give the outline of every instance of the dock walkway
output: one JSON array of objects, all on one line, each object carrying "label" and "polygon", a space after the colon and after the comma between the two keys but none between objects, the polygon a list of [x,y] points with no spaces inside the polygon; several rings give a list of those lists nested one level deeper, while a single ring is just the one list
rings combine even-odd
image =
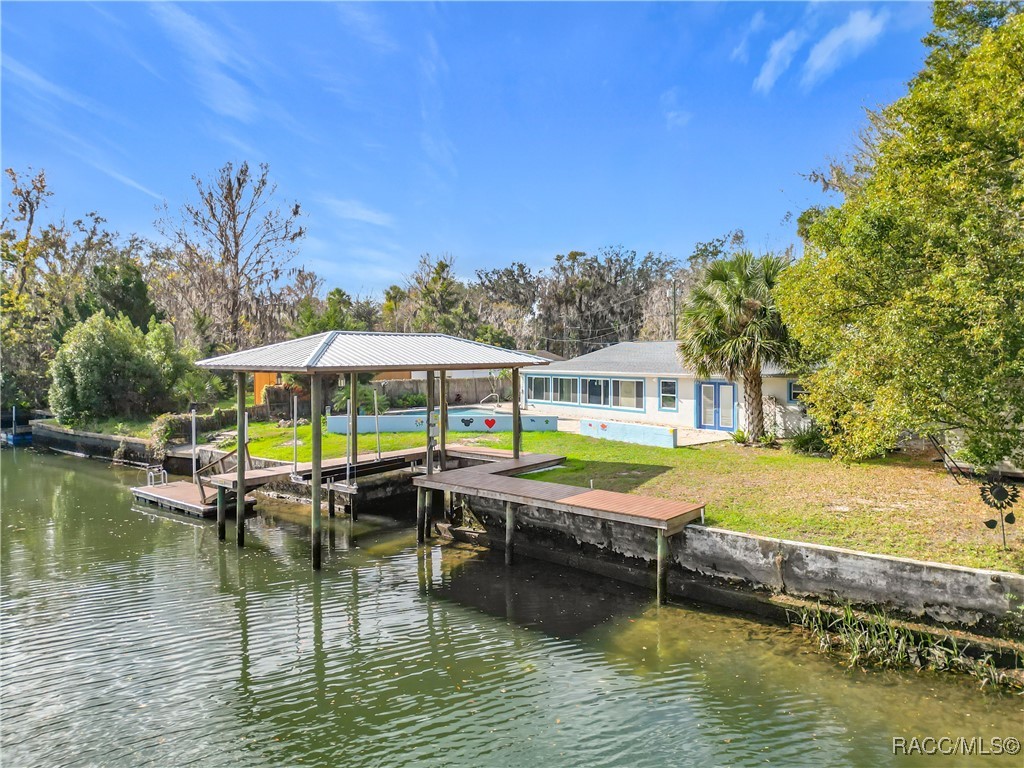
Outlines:
[{"label": "dock walkway", "polygon": [[527,471],[561,463],[565,457],[534,455],[518,460],[497,461],[483,465],[452,470],[414,478],[416,487],[502,501],[505,507],[505,562],[512,563],[514,546],[515,512],[513,505],[527,506],[633,525],[654,530],[656,534],[657,568],[656,586],[659,601],[663,601],[667,590],[667,572],[669,565],[668,538],[680,532],[689,524],[701,518],[705,507],[704,503],[687,503],[632,494],[590,489],[511,476]]}]

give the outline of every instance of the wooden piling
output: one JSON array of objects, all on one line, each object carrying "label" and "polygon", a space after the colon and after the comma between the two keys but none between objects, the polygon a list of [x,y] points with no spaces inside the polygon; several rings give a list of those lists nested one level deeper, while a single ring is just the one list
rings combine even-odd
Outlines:
[{"label": "wooden piling", "polygon": [[669,553],[668,540],[665,531],[657,530],[657,572],[656,583],[657,603],[664,604],[667,599],[667,579],[670,560]]},{"label": "wooden piling", "polygon": [[329,484],[328,491],[328,510],[329,518],[334,518],[336,514],[336,492]]},{"label": "wooden piling", "polygon": [[521,454],[521,432],[522,426],[521,422],[520,401],[520,369],[512,368],[512,375],[512,450],[514,459],[519,459]]},{"label": "wooden piling", "polygon": [[505,563],[509,566],[513,564],[514,556],[514,539],[515,515],[511,501],[505,501]]},{"label": "wooden piling", "polygon": [[425,494],[424,532],[423,530],[424,540],[432,538],[431,529],[430,531],[433,514],[434,498],[435,492],[431,489],[426,489]]},{"label": "wooden piling", "polygon": [[223,542],[226,538],[226,489],[223,487],[218,487],[217,492],[217,521],[218,539]]},{"label": "wooden piling", "polygon": [[312,435],[311,446],[312,450],[311,471],[311,528],[312,566],[314,570],[320,570],[322,561],[321,542],[321,529],[322,447],[321,433],[322,387],[321,377],[315,374],[311,378],[311,415]]},{"label": "wooden piling", "polygon": [[425,497],[426,489],[417,487],[416,509],[417,519],[417,544],[424,544],[424,529],[425,507]]},{"label": "wooden piling", "polygon": [[236,457],[237,461],[236,484],[236,544],[240,547],[244,546],[245,506],[246,487],[245,482],[245,457],[247,452],[246,439],[246,413],[245,409],[246,393],[246,372],[236,372],[236,406],[237,428],[237,448]]}]

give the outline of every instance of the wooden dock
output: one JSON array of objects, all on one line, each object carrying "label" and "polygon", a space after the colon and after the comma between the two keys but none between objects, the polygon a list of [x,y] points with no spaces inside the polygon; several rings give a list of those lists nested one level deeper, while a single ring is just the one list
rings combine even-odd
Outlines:
[{"label": "wooden dock", "polygon": [[[136,500],[147,502],[169,510],[180,512],[197,517],[210,518],[215,517],[217,508],[215,500],[211,503],[204,499],[200,487],[190,481],[175,481],[171,482],[132,488],[131,491]],[[257,500],[251,496],[245,496],[246,511],[251,512]],[[234,509],[234,502],[230,507]]]},{"label": "wooden dock", "polygon": [[[336,480],[347,476],[352,479],[408,467],[426,460],[426,447],[381,452],[379,459],[376,453],[361,454],[350,472],[348,458],[327,459],[322,462],[321,475],[323,481]],[[295,479],[307,482],[312,478],[312,462],[301,462],[296,465],[286,464],[278,466],[245,470],[245,486],[247,491],[275,482],[285,482]],[[233,491],[237,490],[237,472],[233,471],[209,476],[202,479],[214,487],[221,487]]]},{"label": "wooden dock", "polygon": [[508,564],[513,562],[515,518],[515,505],[556,511],[652,529],[656,536],[657,568],[656,586],[659,601],[664,601],[667,589],[667,574],[669,563],[668,538],[682,531],[686,526],[702,518],[705,507],[704,503],[688,503],[632,494],[590,489],[512,476],[561,463],[565,457],[534,454],[515,460],[507,460],[442,472],[429,476],[421,476],[414,479],[414,484],[419,488],[503,501],[505,508],[505,557]]}]

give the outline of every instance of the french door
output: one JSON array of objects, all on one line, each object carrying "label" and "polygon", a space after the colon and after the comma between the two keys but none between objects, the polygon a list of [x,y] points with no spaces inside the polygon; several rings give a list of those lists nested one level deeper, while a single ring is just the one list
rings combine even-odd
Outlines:
[{"label": "french door", "polygon": [[735,384],[726,382],[699,382],[698,410],[698,427],[702,429],[713,429],[727,431],[733,431],[737,428],[735,423],[736,413]]}]

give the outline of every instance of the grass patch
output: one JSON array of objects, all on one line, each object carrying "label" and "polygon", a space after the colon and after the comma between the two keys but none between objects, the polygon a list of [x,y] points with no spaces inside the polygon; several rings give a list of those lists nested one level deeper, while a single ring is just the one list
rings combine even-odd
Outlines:
[{"label": "grass patch", "polygon": [[[115,417],[106,419],[95,419],[75,425],[74,430],[104,434],[134,437],[148,439],[153,417],[146,417],[134,419],[123,417]],[[45,422],[58,426],[63,426],[55,419],[46,419]]]},{"label": "grass patch", "polygon": [[[737,531],[965,566],[1024,572],[1024,534],[1011,533],[1009,552],[1002,549],[1000,540],[982,524],[989,515],[974,484],[958,485],[930,455],[893,457],[851,464],[779,450],[745,447],[729,443],[672,449],[627,444],[559,432],[524,432],[523,451],[567,455],[565,466],[529,475],[535,479],[587,487],[593,479],[595,488],[707,503],[706,524]],[[251,454],[288,461],[292,459],[291,430],[269,422],[250,424]],[[450,442],[475,443],[498,448],[511,448],[511,434],[454,433]],[[382,434],[382,451],[426,445],[423,433]],[[341,457],[347,453],[346,437],[332,434],[324,436],[324,457]],[[310,461],[310,426],[299,428],[299,461]],[[376,449],[374,435],[360,435],[359,445],[362,453]]]}]

